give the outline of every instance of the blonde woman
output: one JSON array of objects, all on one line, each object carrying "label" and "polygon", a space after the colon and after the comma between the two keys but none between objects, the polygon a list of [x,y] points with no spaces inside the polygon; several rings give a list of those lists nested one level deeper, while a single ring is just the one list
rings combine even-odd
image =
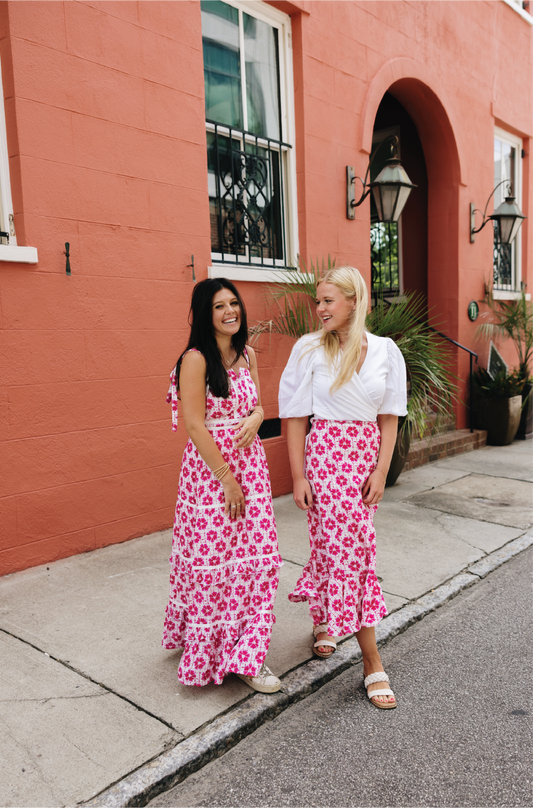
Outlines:
[{"label": "blonde woman", "polygon": [[[402,354],[392,340],[369,334],[364,328],[368,305],[368,294],[365,282],[357,269],[347,266],[329,270],[318,284],[316,306],[322,329],[316,333],[304,336],[295,345],[281,379],[279,398],[280,416],[288,419],[288,445],[293,484],[293,497],[298,507],[307,511],[311,551],[310,559],[289,599],[294,602],[308,601],[314,628],[314,653],[323,658],[331,657],[336,648],[335,638],[355,633],[363,655],[365,685],[369,699],[377,707],[389,710],[397,705],[383,668],[375,637],[375,625],[388,613],[375,571],[376,546],[373,516],[384,493],[385,483],[396,439],[398,416],[406,414],[406,371]],[[306,438],[308,419],[313,415],[310,433]]]}]

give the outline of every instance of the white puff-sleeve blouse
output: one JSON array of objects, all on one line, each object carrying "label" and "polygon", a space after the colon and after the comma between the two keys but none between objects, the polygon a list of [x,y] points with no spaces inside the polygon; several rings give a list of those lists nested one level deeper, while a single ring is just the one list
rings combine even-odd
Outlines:
[{"label": "white puff-sleeve blouse", "polygon": [[367,332],[368,348],[364,362],[358,374],[354,373],[350,381],[331,394],[330,389],[336,377],[336,368],[330,366],[317,334],[306,335],[296,342],[281,379],[279,394],[279,414],[281,418],[301,417],[311,415],[324,420],[335,420],[376,421],[378,414],[389,414],[402,416],[407,414],[407,390],[405,362],[399,349],[390,338],[379,337]]}]

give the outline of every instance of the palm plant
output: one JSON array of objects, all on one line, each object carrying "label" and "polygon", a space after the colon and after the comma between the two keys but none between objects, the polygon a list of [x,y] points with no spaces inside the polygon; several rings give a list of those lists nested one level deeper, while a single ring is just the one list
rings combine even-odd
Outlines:
[{"label": "palm plant", "polygon": [[494,321],[481,323],[478,328],[478,333],[487,338],[500,338],[504,340],[511,339],[515,346],[518,353],[520,374],[525,385],[530,380],[531,366],[531,361],[533,357],[533,302],[527,300],[524,291],[518,300],[512,301],[495,300],[491,289],[488,289],[485,300],[489,308],[489,312],[484,313],[482,317],[490,316],[495,317]]},{"label": "palm plant", "polygon": [[[427,433],[435,417],[435,427],[443,420],[449,418],[457,391],[449,371],[450,359],[443,341],[427,325],[427,309],[423,297],[414,293],[407,293],[391,304],[381,298],[367,316],[366,326],[369,331],[377,336],[390,337],[396,342],[405,359],[409,380],[408,414],[402,426],[403,431],[413,431],[421,436]],[[297,339],[305,334],[318,330],[319,324],[315,311],[317,280],[336,264],[329,256],[327,262],[311,262],[309,271],[302,261],[298,271],[289,270],[284,273],[284,281],[276,286],[268,288],[268,303],[274,307],[273,317],[261,322],[252,330],[256,337],[265,332],[281,334]]]},{"label": "palm plant", "polygon": [[452,380],[451,357],[445,342],[432,327],[428,321],[427,305],[423,296],[414,292],[408,292],[391,304],[381,298],[367,316],[366,324],[367,330],[376,335],[393,339],[402,353],[407,367],[409,388],[408,413],[403,429],[409,428],[422,437],[429,431],[429,424],[434,424],[435,428],[442,422],[448,420],[453,412],[453,405],[457,392],[456,386]]}]

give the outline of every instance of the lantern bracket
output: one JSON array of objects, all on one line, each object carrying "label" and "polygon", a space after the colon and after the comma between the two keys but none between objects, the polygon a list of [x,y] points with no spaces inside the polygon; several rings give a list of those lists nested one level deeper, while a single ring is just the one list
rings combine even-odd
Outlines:
[{"label": "lantern bracket", "polygon": [[[492,218],[491,216],[487,217],[486,214],[488,206],[496,190],[502,185],[506,183],[507,185],[507,196],[512,196],[512,184],[510,180],[504,179],[496,185],[488,199],[483,212],[475,207],[474,203],[470,203],[470,242],[475,243],[475,234],[481,231],[484,227]],[[482,224],[477,229],[475,226],[475,212],[482,213]]]},{"label": "lantern bracket", "polygon": [[[355,208],[361,205],[371,191],[371,186],[368,182],[369,173],[373,162],[378,152],[383,144],[388,143],[391,148],[391,155],[389,159],[398,159],[399,139],[397,135],[389,135],[381,141],[372,152],[369,161],[364,180],[356,176],[352,166],[346,166],[347,184],[347,219],[355,219]],[[362,183],[362,192],[358,201],[355,200],[355,183],[357,179]]]}]

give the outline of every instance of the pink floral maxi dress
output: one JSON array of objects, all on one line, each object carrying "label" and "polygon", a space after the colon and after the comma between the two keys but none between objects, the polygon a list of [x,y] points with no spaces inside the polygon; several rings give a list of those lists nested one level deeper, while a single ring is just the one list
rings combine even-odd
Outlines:
[{"label": "pink floral maxi dress", "polygon": [[306,443],[304,473],[312,489],[313,505],[307,512],[311,554],[289,599],[294,602],[308,601],[314,625],[327,624],[329,636],[343,636],[377,624],[388,613],[376,573],[376,536],[373,520],[377,506],[368,506],[363,503],[361,488],[376,466],[380,445],[380,433],[377,414],[406,415],[406,372],[403,357],[393,341],[367,333],[368,345],[366,358],[362,368],[346,385],[331,393],[336,371],[327,361],[316,335],[306,335],[295,345],[280,384],[280,417],[315,416]]},{"label": "pink floral maxi dress", "polygon": [[[242,489],[246,507],[245,515],[232,520],[224,512],[224,495],[222,485],[202,459],[190,438],[185,447],[181,468],[173,534],[170,581],[170,595],[164,627],[163,648],[184,650],[178,670],[178,681],[188,685],[221,684],[225,675],[232,672],[254,676],[258,674],[267,653],[274,621],[273,608],[282,560],[279,553],[267,463],[263,446],[258,436],[249,448],[237,449],[233,441],[235,425],[257,404],[257,392],[249,371],[229,369],[230,394],[227,399],[215,397],[207,388],[205,424]],[[168,399],[173,404],[173,430],[177,422],[177,396],[173,375]]]}]

